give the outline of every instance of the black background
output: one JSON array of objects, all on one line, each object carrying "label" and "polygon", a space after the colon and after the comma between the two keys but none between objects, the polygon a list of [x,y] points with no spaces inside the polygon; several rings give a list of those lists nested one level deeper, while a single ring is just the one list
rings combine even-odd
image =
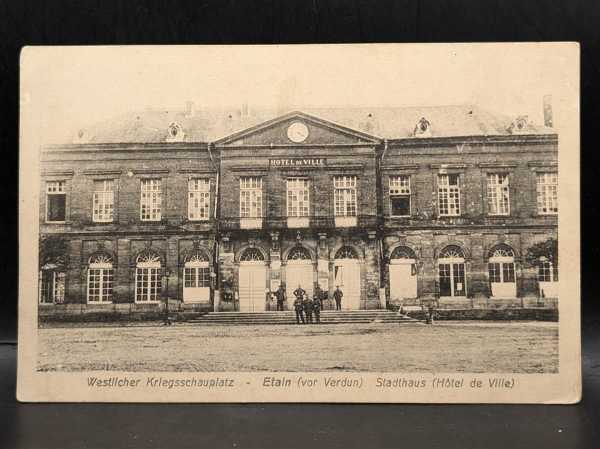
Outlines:
[{"label": "black background", "polygon": [[[599,298],[592,287],[600,250],[596,228],[598,209],[595,197],[598,192],[598,113],[600,34],[600,4],[595,0],[532,1],[492,0],[354,1],[350,0],[262,1],[144,1],[74,0],[34,1],[0,0],[0,194],[3,202],[0,241],[2,287],[0,293],[0,448],[29,447],[33,448],[204,447],[292,447],[371,448],[382,447],[437,448],[536,447],[569,449],[600,446],[600,338]],[[581,197],[582,223],[582,296],[584,398],[581,404],[569,406],[326,405],[201,405],[17,404],[14,398],[18,254],[18,68],[20,48],[25,45],[149,44],[351,43],[358,42],[467,42],[472,41],[577,41],[581,43],[582,174]]]}]

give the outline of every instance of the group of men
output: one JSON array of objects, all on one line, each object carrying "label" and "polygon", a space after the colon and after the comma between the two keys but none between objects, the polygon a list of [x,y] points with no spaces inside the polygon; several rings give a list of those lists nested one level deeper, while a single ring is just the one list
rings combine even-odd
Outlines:
[{"label": "group of men", "polygon": [[[296,318],[297,324],[320,324],[320,313],[323,307],[322,300],[322,293],[318,285],[315,290],[312,298],[310,298],[306,291],[299,284],[298,287],[293,293],[295,299],[293,303],[294,309],[296,313]],[[286,291],[282,284],[275,293],[277,301],[277,311],[284,311],[284,302],[286,299]],[[341,304],[343,293],[339,286],[336,286],[333,296],[336,303],[336,310],[341,310]]]}]

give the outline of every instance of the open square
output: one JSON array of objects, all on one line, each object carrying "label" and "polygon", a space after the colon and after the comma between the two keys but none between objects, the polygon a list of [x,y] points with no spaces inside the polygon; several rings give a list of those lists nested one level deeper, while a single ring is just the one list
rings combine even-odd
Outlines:
[{"label": "open square", "polygon": [[51,327],[39,329],[38,371],[81,371],[100,370],[142,372],[146,371],[185,372],[255,372],[259,371],[318,372],[370,372],[553,373],[558,373],[558,324],[546,322],[439,322],[435,325],[413,324],[386,324],[370,323],[327,325],[231,326],[200,326],[196,325],[104,327]]}]

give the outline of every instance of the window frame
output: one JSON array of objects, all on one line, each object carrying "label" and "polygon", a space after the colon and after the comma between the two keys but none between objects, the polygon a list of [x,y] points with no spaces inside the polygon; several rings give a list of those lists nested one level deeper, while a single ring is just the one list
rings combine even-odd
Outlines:
[{"label": "window frame", "polygon": [[[92,196],[92,221],[95,223],[113,223],[115,215],[115,196],[116,188],[115,190],[116,183],[116,179],[96,179],[92,182],[94,183],[94,188]],[[101,219],[96,213],[96,201],[97,195],[102,194],[103,197],[105,195],[109,193],[112,195],[106,195],[111,197],[111,212],[110,219]],[[102,190],[98,190],[96,187],[97,183],[102,183]],[[112,183],[111,184],[111,190],[107,190],[106,187],[108,182]],[[106,208],[106,202],[103,207]]]},{"label": "window frame", "polygon": [[[486,188],[487,214],[490,216],[511,216],[511,211],[510,180],[510,174],[503,172],[488,172],[486,175]],[[506,189],[506,211],[501,211],[499,206],[503,205],[503,190]],[[506,185],[503,185],[500,181],[501,176],[506,179]],[[496,212],[492,211],[492,203],[494,205]],[[492,179],[496,180],[491,185],[490,182]],[[493,191],[494,195],[490,195]]]},{"label": "window frame", "polygon": [[[56,180],[52,179],[50,180],[46,180],[46,187],[45,191],[46,195],[45,208],[45,222],[53,224],[62,224],[66,223],[67,219],[67,180],[61,179]],[[49,220],[49,212],[50,196],[58,196],[60,195],[64,197],[64,220]],[[50,184],[56,184],[60,186],[61,191],[50,191]]]},{"label": "window frame", "polygon": [[[241,219],[263,219],[263,178],[260,176],[241,176],[239,179],[239,213]],[[252,208],[253,192],[254,194],[254,199],[257,206],[253,212]],[[246,214],[243,209],[247,202],[248,203],[246,208],[248,212]],[[251,214],[256,211],[256,216]],[[244,199],[245,194],[247,194],[247,198]],[[249,186],[243,184],[251,184]]]},{"label": "window frame", "polygon": [[[388,190],[390,213],[390,217],[395,218],[404,218],[412,216],[412,198],[411,179],[411,175],[407,174],[400,174],[398,175],[390,175],[388,181]],[[404,215],[397,215],[393,213],[392,198],[408,198],[408,214]],[[403,192],[396,193],[392,193],[392,185],[394,180],[400,181],[404,179],[407,181],[406,186],[403,187],[401,181],[399,187],[394,187],[400,190],[407,189]]]},{"label": "window frame", "polygon": [[[459,217],[462,215],[461,186],[461,175],[458,173],[437,174],[437,201],[438,217]],[[451,210],[450,205],[450,201],[452,193],[456,194],[456,199],[454,203],[456,213],[450,213]],[[442,213],[442,195],[446,194],[447,209],[447,213]],[[451,185],[450,182],[451,177],[456,179],[456,185]],[[441,179],[447,179],[447,183],[442,183]],[[441,191],[445,188],[445,192]]]},{"label": "window frame", "polygon": [[[41,269],[40,272],[39,281],[38,304],[41,305],[48,305],[63,304],[65,300],[66,286],[66,271],[51,269]],[[44,286],[44,275],[52,275],[50,291],[48,293],[51,301],[42,301],[45,289]],[[61,292],[61,296],[57,298],[57,291]],[[62,288],[60,291],[59,286],[62,279]]]},{"label": "window frame", "polygon": [[[92,262],[88,264],[86,290],[87,294],[86,298],[88,304],[112,304],[113,300],[114,282],[114,266],[112,262],[106,261],[108,262]],[[98,300],[89,299],[92,295],[90,291],[90,284],[92,273],[92,271],[98,271],[98,288],[97,286],[98,293],[92,296],[99,296]],[[110,292],[105,294],[105,291]],[[107,282],[108,287],[105,286]]]},{"label": "window frame", "polygon": [[[558,172],[554,171],[540,171],[535,172],[536,188],[536,210],[538,215],[547,216],[554,216],[558,215],[558,210],[559,192],[558,194],[559,183]],[[551,205],[555,206],[556,211],[545,211],[541,210],[545,207],[549,209]],[[555,180],[555,183],[546,182],[548,178],[552,179],[552,176]],[[554,186],[554,192],[551,199],[549,194],[552,190]],[[545,182],[540,182],[540,178],[542,178]]]},{"label": "window frame", "polygon": [[[187,213],[187,217],[189,221],[199,222],[210,220],[211,205],[211,180],[208,178],[191,178],[188,180]],[[201,211],[206,211],[206,216],[200,216],[197,218],[192,217],[192,210]],[[192,197],[194,194],[198,195],[198,200],[199,204],[198,207],[194,207]],[[192,189],[192,183],[195,183],[195,189]],[[200,185],[204,187],[199,188]]]},{"label": "window frame", "polygon": [[[305,177],[290,177],[286,179],[286,218],[309,218],[311,209],[310,204],[310,188],[311,186],[310,179]],[[297,210],[296,214],[291,214],[290,211],[294,201],[290,199],[290,195],[295,192],[296,194],[295,206]],[[299,183],[301,180],[304,185],[302,187],[294,186],[290,186],[290,184]],[[302,214],[301,207],[305,203],[305,213]],[[301,195],[303,195],[304,199],[300,199]]]},{"label": "window frame", "polygon": [[[334,217],[358,217],[358,175],[333,175],[334,197]],[[354,208],[353,213],[348,213],[348,205],[353,203]],[[343,214],[339,214],[338,203],[343,203]],[[339,197],[341,193],[341,199]]]},{"label": "window frame", "polygon": [[[162,220],[163,202],[163,178],[142,178],[140,181],[140,221],[145,222],[159,222]],[[159,201],[158,204],[158,216],[153,218],[153,213],[151,201],[153,193],[157,193]],[[144,187],[147,183],[153,186],[154,182],[158,184],[158,189],[145,190]],[[150,218],[144,218],[144,206],[150,209]],[[144,195],[151,195],[146,198],[147,204],[145,201]]]}]

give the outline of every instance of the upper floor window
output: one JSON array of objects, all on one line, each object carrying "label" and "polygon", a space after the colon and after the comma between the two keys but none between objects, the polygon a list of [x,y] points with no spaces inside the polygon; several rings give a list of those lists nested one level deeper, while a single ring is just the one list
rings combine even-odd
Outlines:
[{"label": "upper floor window", "polygon": [[334,176],[334,202],[335,216],[357,216],[357,176]]},{"label": "upper floor window", "polygon": [[460,176],[457,174],[445,174],[443,175],[438,175],[438,198],[439,216],[460,216]]},{"label": "upper floor window", "polygon": [[302,178],[291,178],[287,180],[287,217],[309,217],[309,180]]},{"label": "upper floor window", "polygon": [[46,184],[47,203],[46,201],[46,221],[51,222],[64,222],[66,219],[66,181],[48,181]]},{"label": "upper floor window", "polygon": [[558,173],[537,173],[537,203],[538,213],[544,215],[552,215],[558,213]]},{"label": "upper floor window", "polygon": [[142,221],[161,221],[162,194],[162,186],[161,179],[141,179],[141,198],[140,217]]},{"label": "upper floor window", "polygon": [[210,202],[210,179],[191,179],[188,183],[188,220],[209,220]]},{"label": "upper floor window", "polygon": [[487,175],[487,189],[488,211],[489,215],[510,215],[509,178],[508,174],[503,174],[491,173]]},{"label": "upper floor window", "polygon": [[114,180],[94,180],[93,205],[93,222],[113,222],[114,206]]},{"label": "upper floor window", "polygon": [[262,217],[262,178],[258,177],[240,177],[240,217],[245,218],[255,218]]},{"label": "upper floor window", "polygon": [[411,195],[410,176],[406,175],[400,175],[398,176],[391,176],[389,179],[389,190],[391,214],[393,216],[410,216],[411,212]]}]

